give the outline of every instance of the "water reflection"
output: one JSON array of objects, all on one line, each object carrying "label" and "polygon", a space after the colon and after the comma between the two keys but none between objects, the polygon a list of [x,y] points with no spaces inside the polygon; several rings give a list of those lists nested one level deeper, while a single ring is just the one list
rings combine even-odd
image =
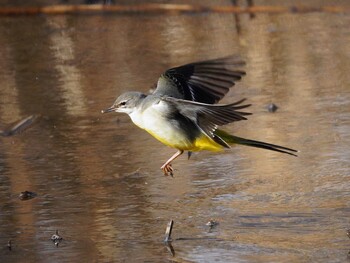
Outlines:
[{"label": "water reflection", "polygon": [[66,105],[67,113],[73,115],[73,116],[86,114],[87,106],[85,103],[85,97],[81,85],[81,75],[75,63],[74,44],[69,34],[67,19],[65,16],[49,16],[47,24],[48,24],[53,33],[50,34],[50,39],[52,42],[51,47],[56,62],[55,67],[60,80],[62,83],[58,86],[63,89],[62,95]]},{"label": "water reflection", "polygon": [[[1,86],[0,93],[0,130],[8,124],[34,114],[41,114],[40,120],[21,134],[0,138],[0,242],[5,245],[12,240],[12,250],[0,255],[7,262],[22,262],[24,257],[37,262],[50,260],[83,261],[124,261],[130,259],[134,262],[159,261],[229,262],[233,257],[239,261],[318,261],[326,259],[341,261],[349,250],[345,230],[348,226],[350,193],[348,156],[349,152],[349,73],[348,17],[326,14],[288,15],[258,15],[254,20],[241,19],[241,33],[237,35],[232,15],[207,14],[170,16],[69,16],[5,18],[0,21],[0,69]],[[296,158],[239,146],[219,154],[203,153],[194,154],[189,161],[184,157],[175,161],[176,178],[163,177],[158,167],[175,151],[162,145],[147,134],[133,126],[127,116],[100,116],[100,110],[111,104],[116,95],[128,90],[149,91],[163,69],[195,60],[216,57],[239,52],[246,58],[248,75],[229,95],[225,102],[247,97],[253,104],[251,111],[255,113],[249,120],[225,128],[239,135],[301,149],[300,157]],[[173,235],[174,257],[167,251],[162,242],[166,224],[172,218],[175,222]],[[37,193],[36,198],[23,202],[17,197],[23,190]],[[57,228],[64,239],[57,248],[49,239]],[[210,220],[221,222],[214,231],[208,232],[206,224]],[[265,106],[272,102],[280,107],[276,113],[269,113]]]}]

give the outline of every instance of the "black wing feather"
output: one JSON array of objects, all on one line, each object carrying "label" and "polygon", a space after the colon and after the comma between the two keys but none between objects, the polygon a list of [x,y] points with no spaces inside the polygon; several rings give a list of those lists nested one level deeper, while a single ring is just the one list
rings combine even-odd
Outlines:
[{"label": "black wing feather", "polygon": [[159,78],[154,94],[164,96],[169,96],[180,99],[210,104],[215,104],[225,96],[231,87],[245,75],[245,72],[237,68],[244,66],[246,64],[237,56],[229,56],[227,57],[188,64],[185,65],[169,69]]},{"label": "black wing feather", "polygon": [[217,105],[207,104],[184,100],[178,99],[171,97],[165,97],[162,99],[173,104],[179,112],[181,114],[192,121],[197,124],[200,129],[209,137],[213,139],[222,145],[228,147],[227,143],[222,142],[214,133],[216,129],[220,126],[237,121],[246,120],[246,116],[252,113],[238,111],[250,106],[250,104],[241,104],[246,100],[243,99],[234,103],[228,104],[221,104]]}]

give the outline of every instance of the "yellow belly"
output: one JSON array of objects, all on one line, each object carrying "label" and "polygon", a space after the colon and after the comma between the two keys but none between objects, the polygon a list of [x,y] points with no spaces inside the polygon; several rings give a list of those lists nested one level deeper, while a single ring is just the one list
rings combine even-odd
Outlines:
[{"label": "yellow belly", "polygon": [[188,150],[193,147],[193,143],[185,138],[184,136],[176,136],[176,134],[173,135],[172,136],[170,131],[167,135],[169,136],[164,136],[164,133],[159,133],[159,131],[155,132],[154,131],[145,129],[150,134],[159,141],[168,146],[174,148],[182,150]]},{"label": "yellow belly", "polygon": [[158,134],[155,134],[151,131],[147,130],[148,134],[149,133],[158,140],[164,144],[170,147],[175,148],[180,150],[191,151],[193,152],[198,151],[206,150],[211,151],[219,151],[223,150],[223,146],[220,145],[205,135],[203,134],[192,142],[191,142],[187,140],[181,140],[181,136],[179,137],[174,136],[172,139],[159,137]]}]

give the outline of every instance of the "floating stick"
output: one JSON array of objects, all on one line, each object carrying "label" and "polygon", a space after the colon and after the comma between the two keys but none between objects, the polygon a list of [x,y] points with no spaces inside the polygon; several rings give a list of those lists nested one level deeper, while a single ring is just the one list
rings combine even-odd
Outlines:
[{"label": "floating stick", "polygon": [[173,220],[170,220],[168,224],[167,225],[166,229],[164,242],[171,242],[172,240],[171,235],[174,222]]}]

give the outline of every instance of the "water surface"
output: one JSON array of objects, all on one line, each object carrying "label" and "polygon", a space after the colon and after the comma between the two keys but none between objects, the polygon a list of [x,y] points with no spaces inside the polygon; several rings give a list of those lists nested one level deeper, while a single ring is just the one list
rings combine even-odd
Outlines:
[{"label": "water surface", "polygon": [[[314,13],[308,14],[258,15],[252,20],[245,16],[240,17],[241,30],[238,34],[233,15],[212,14],[194,15],[121,15],[10,17],[0,19],[0,127],[4,128],[14,122],[33,114],[42,116],[22,134],[0,138],[0,228],[0,262],[156,262],[344,262],[350,249],[350,241],[346,235],[350,214],[350,168],[349,164],[350,148],[350,16]],[[196,152],[189,161],[184,156],[175,161],[175,178],[164,177],[159,168],[174,152],[134,126],[127,116],[114,114],[101,115],[100,111],[110,105],[118,94],[128,90],[148,92],[162,72],[167,68],[194,61],[218,57],[238,53],[247,61],[247,76],[229,93],[223,102],[231,102],[244,98],[254,105],[249,110],[254,113],[247,121],[229,125],[225,129],[240,136],[284,145],[300,150],[298,158],[267,151],[238,146],[222,153]],[[173,233],[175,257],[162,242],[166,225],[171,218],[175,221]],[[64,239],[57,248],[49,239],[57,228]],[[34,199],[22,201],[17,196],[26,190],[38,193]],[[268,113],[267,106],[270,102],[280,106],[276,113]],[[211,230],[206,224],[210,219],[220,224]],[[6,248],[7,241],[12,239],[12,252]]]}]

